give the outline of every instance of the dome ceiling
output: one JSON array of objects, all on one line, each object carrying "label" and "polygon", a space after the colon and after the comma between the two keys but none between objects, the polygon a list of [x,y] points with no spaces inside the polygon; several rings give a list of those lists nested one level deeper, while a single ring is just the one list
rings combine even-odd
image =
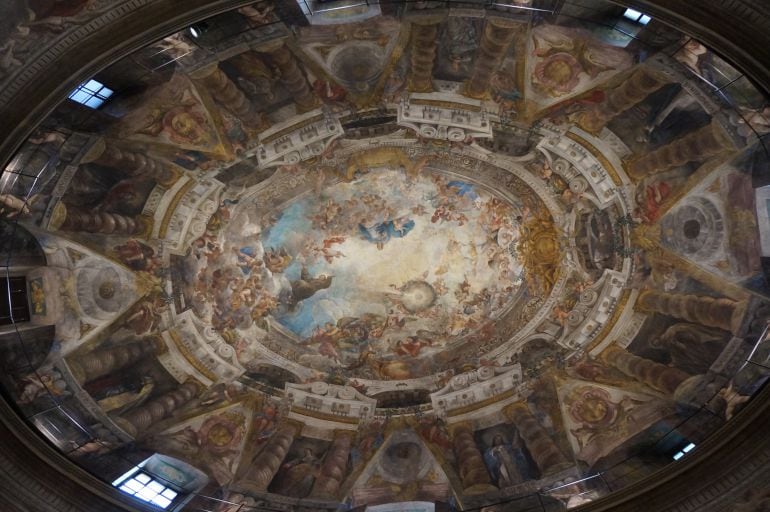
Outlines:
[{"label": "dome ceiling", "polygon": [[491,11],[473,3],[448,10],[442,1],[398,5],[339,5],[339,10],[264,1],[208,20],[126,57],[94,77],[116,92],[96,111],[67,100],[39,127],[2,174],[3,230],[10,275],[26,290],[30,318],[5,337],[3,383],[23,414],[76,462],[111,481],[154,454],[146,467],[204,510],[209,499],[287,507],[297,499],[320,510],[418,500],[479,507],[541,492],[541,499],[571,506],[630,483],[623,471],[633,463],[641,476],[661,467],[688,442],[698,443],[732,416],[765,379],[746,359],[765,356],[753,348],[763,338],[770,292],[762,270],[768,238],[767,101],[738,71],[698,43],[653,20],[647,26],[602,1],[585,8],[568,2],[557,17],[526,1]]}]

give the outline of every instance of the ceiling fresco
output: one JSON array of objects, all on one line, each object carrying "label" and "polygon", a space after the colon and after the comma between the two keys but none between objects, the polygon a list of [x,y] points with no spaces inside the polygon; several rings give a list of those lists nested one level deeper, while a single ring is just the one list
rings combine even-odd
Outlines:
[{"label": "ceiling fresco", "polygon": [[[354,5],[324,12],[321,4],[264,1],[205,21],[125,58],[94,76],[116,92],[96,111],[67,100],[48,117],[5,168],[0,181],[1,238],[10,285],[23,288],[29,318],[0,329],[0,381],[22,415],[74,461],[111,483],[139,463],[180,493],[174,505],[190,510],[357,510],[393,502],[435,502],[437,509],[527,510],[535,501],[562,510],[598,498],[664,466],[688,443],[699,443],[736,414],[766,380],[768,303],[766,257],[770,255],[770,171],[765,146],[770,129],[769,102],[740,72],[701,44],[652,19],[646,26],[622,17],[624,9],[598,0],[587,6],[566,2],[558,16],[548,2],[522,1],[494,9],[481,2]],[[35,19],[15,19],[18,39],[51,29],[44,19],[77,24],[79,4],[67,12],[33,7]]]},{"label": "ceiling fresco", "polygon": [[[352,370],[370,355],[393,359],[422,355],[428,359],[478,330],[509,309],[522,282],[523,266],[515,251],[519,237],[517,221],[524,206],[513,207],[471,183],[425,170],[410,178],[402,170],[371,169],[349,183],[315,184],[313,191],[296,197],[277,211],[260,211],[258,198],[246,198],[222,216],[231,218],[220,230],[221,240],[207,241],[203,259],[200,253],[191,255],[187,269],[192,286],[185,294],[199,315],[221,332],[237,331],[239,336],[258,339],[267,331],[273,327],[295,340],[296,349],[309,346],[309,352],[300,356],[300,363],[323,371],[334,365]],[[405,365],[398,370],[408,378],[415,372]]]}]

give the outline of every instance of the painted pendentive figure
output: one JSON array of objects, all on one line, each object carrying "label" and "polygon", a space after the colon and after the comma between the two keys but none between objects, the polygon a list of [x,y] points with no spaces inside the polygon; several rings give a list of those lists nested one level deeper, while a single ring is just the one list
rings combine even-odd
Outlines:
[{"label": "painted pendentive figure", "polygon": [[484,461],[496,485],[501,489],[521,483],[532,478],[530,473],[529,466],[524,450],[523,443],[517,431],[510,443],[500,434],[495,435],[491,446],[484,451]]}]

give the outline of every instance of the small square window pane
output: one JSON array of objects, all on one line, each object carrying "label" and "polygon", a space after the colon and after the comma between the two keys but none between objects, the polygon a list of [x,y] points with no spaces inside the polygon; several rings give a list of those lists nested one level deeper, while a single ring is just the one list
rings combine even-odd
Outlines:
[{"label": "small square window pane", "polygon": [[173,500],[178,494],[178,493],[170,489],[167,489],[161,493],[164,497],[168,498]]},{"label": "small square window pane", "polygon": [[103,84],[93,79],[89,80],[89,81],[82,85],[82,87],[94,92],[98,91],[103,85]]},{"label": "small square window pane", "polygon": [[169,499],[159,495],[152,499],[151,502],[165,509],[169,505],[171,504],[171,500],[169,500]]},{"label": "small square window pane", "polygon": [[156,497],[158,493],[146,487],[140,491],[136,493],[136,496],[146,501],[150,501],[155,497]]},{"label": "small square window pane", "polygon": [[81,90],[76,90],[68,97],[71,99],[77,102],[81,103],[85,103],[91,96],[91,95]]},{"label": "small square window pane", "polygon": [[130,476],[134,475],[139,469],[139,467],[135,467],[129,471],[114,481],[113,481],[112,485],[117,487],[127,480]]},{"label": "small square window pane", "polygon": [[137,481],[132,478],[125,482],[124,486],[125,486],[131,489],[136,492],[144,488],[143,484]]},{"label": "small square window pane", "polygon": [[642,13],[633,9],[627,8],[624,14],[624,18],[625,17],[634,21],[640,20],[639,19],[641,15],[642,17]]},{"label": "small square window pane", "polygon": [[651,17],[647,15],[642,15],[640,19],[638,20],[642,25],[646,25],[651,21]]},{"label": "small square window pane", "polygon": [[104,102],[104,100],[95,96],[90,99],[84,103],[87,106],[91,108],[96,109],[101,106]]},{"label": "small square window pane", "polygon": [[156,493],[160,493],[166,489],[162,484],[156,481],[153,481],[148,484],[147,483],[147,487]]},{"label": "small square window pane", "polygon": [[151,480],[150,476],[144,473],[141,473],[137,475],[136,474],[135,479],[143,484],[147,484]]},{"label": "small square window pane", "polygon": [[136,492],[125,485],[124,485],[119,488],[119,489],[125,493],[129,494],[130,495],[134,495],[135,493]]},{"label": "small square window pane", "polygon": [[109,98],[113,93],[114,91],[106,87],[102,87],[98,94],[101,97],[105,99]]}]

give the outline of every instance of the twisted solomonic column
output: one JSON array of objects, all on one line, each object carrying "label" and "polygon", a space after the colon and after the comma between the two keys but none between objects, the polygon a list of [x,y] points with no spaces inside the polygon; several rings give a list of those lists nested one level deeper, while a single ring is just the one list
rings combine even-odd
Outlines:
[{"label": "twisted solomonic column", "polygon": [[670,293],[651,290],[645,290],[639,296],[635,308],[643,312],[655,312],[681,319],[709,327],[714,327],[735,333],[739,332],[747,307],[747,301],[735,301],[725,298]]},{"label": "twisted solomonic column", "polygon": [[170,416],[173,412],[189,402],[194,398],[199,395],[203,387],[195,381],[187,381],[176,389],[161,396],[120,416],[115,418],[116,423],[131,436],[135,438],[145,433],[149,429],[160,421]]},{"label": "twisted solomonic column", "polygon": [[489,18],[485,25],[478,50],[475,56],[475,61],[472,75],[466,84],[465,95],[477,99],[484,99],[488,96],[492,77],[499,67],[517,33],[517,23],[504,18]]},{"label": "twisted solomonic column", "polygon": [[329,451],[325,457],[318,476],[315,481],[310,496],[311,498],[331,500],[335,499],[346,475],[348,461],[351,445],[355,432],[346,430],[335,431],[335,436]]},{"label": "twisted solomonic column", "polygon": [[437,51],[438,20],[431,19],[427,20],[412,20],[410,67],[408,81],[409,91],[423,93],[433,91],[433,82],[432,77]]},{"label": "twisted solomonic column", "polygon": [[84,384],[98,378],[106,375],[159,352],[162,348],[162,341],[155,336],[148,339],[116,346],[96,349],[68,362],[71,372],[79,383]]},{"label": "twisted solomonic column", "polygon": [[121,171],[133,178],[152,180],[164,186],[170,186],[180,178],[181,172],[171,164],[143,153],[118,147],[103,139],[99,139],[80,162],[81,164],[94,163]]},{"label": "twisted solomonic column", "polygon": [[453,449],[464,494],[478,494],[498,489],[492,483],[481,453],[473,436],[473,429],[468,421],[450,426],[453,442]]},{"label": "twisted solomonic column", "polygon": [[700,162],[734,147],[732,140],[722,127],[713,119],[710,123],[673,141],[668,144],[637,157],[627,164],[627,169],[630,176],[637,180],[641,180],[648,176],[666,171],[690,162]]},{"label": "twisted solomonic column", "polygon": [[579,123],[581,128],[594,133],[598,132],[615,117],[643,101],[652,93],[664,86],[669,80],[660,73],[653,70],[646,66],[640,66],[618,86],[605,92],[606,96],[605,100],[597,109],[586,112],[580,119]]},{"label": "twisted solomonic column", "polygon": [[259,48],[258,51],[268,53],[280,72],[280,80],[292,97],[297,106],[298,112],[307,112],[318,107],[320,100],[313,92],[299,66],[296,58],[289,49],[284,42],[279,40]]},{"label": "twisted solomonic column", "polygon": [[603,352],[601,356],[606,362],[630,377],[656,390],[672,395],[681,384],[691,376],[681,370],[671,367],[634,355],[613,344]]},{"label": "twisted solomonic column", "polygon": [[194,78],[204,84],[211,92],[213,98],[227,110],[241,120],[248,126],[252,128],[259,129],[267,127],[265,121],[254,105],[231,79],[219,68],[218,64],[214,64],[195,72]]},{"label": "twisted solomonic column", "polygon": [[573,465],[564,455],[550,436],[531,413],[528,406],[525,402],[517,402],[505,408],[504,412],[518,431],[528,450],[540,471],[541,475],[548,475],[562,470]]},{"label": "twisted solomonic column", "polygon": [[54,214],[59,218],[51,227],[55,229],[59,228],[64,231],[96,233],[115,235],[135,235],[147,231],[151,219],[143,216],[128,216],[114,213],[92,210],[71,205],[64,205],[61,201],[56,207],[58,211]]},{"label": "twisted solomonic column", "polygon": [[253,460],[244,474],[236,485],[238,490],[249,493],[265,493],[270,483],[278,471],[290,448],[295,437],[301,431],[301,426],[296,423],[287,421],[281,424],[269,439],[264,447]]}]

